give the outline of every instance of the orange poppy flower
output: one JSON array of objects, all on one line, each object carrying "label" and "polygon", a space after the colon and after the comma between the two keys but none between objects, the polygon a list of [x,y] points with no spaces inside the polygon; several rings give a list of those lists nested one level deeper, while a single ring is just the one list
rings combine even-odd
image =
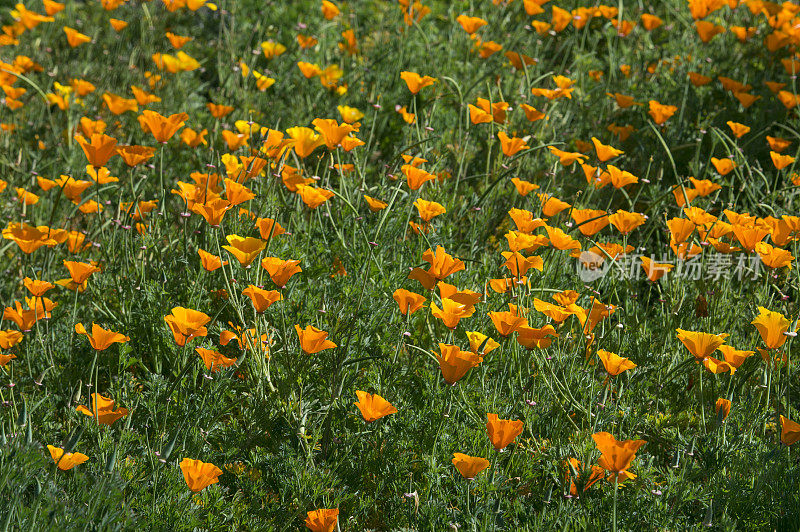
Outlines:
[{"label": "orange poppy flower", "polygon": [[201,358],[207,370],[213,372],[217,372],[224,368],[233,366],[237,360],[236,358],[229,358],[216,351],[199,347],[198,346],[195,350]]},{"label": "orange poppy flower", "polygon": [[650,281],[654,283],[675,267],[674,264],[662,263],[658,263],[646,256],[640,256],[641,266],[644,270],[647,277]]},{"label": "orange poppy flower", "polygon": [[412,72],[404,71],[400,73],[401,79],[405,82],[410,92],[416,95],[423,88],[434,84],[438,80],[429,76],[420,76],[419,74]]},{"label": "orange poppy flower", "polygon": [[461,475],[465,478],[471,481],[479,473],[490,467],[491,467],[491,462],[481,457],[474,457],[459,453],[453,453],[454,458],[451,461]]},{"label": "orange poppy flower", "polygon": [[131,85],[131,90],[134,95],[135,99],[139,105],[143,106],[147,105],[151,103],[156,103],[161,101],[160,97],[148,93],[137,86]]},{"label": "orange poppy flower", "polygon": [[533,215],[530,211],[513,208],[507,212],[512,219],[517,227],[518,231],[528,234],[532,233],[535,230],[546,225],[542,219],[533,217]]},{"label": "orange poppy flower", "polygon": [[235,206],[255,198],[255,193],[243,185],[229,178],[224,178],[225,188],[225,195],[231,206]]},{"label": "orange poppy flower", "polygon": [[527,120],[531,122],[535,122],[542,119],[546,118],[546,114],[527,104],[521,104],[520,108],[522,108]]},{"label": "orange poppy flower", "polygon": [[404,121],[408,124],[414,124],[416,120],[416,115],[407,111],[407,106],[401,106],[397,105],[395,108],[396,112],[401,115]]},{"label": "orange poppy flower", "polygon": [[129,337],[119,333],[104,329],[95,323],[92,324],[92,333],[89,334],[82,323],[75,323],[75,330],[76,333],[85,335],[89,340],[92,347],[98,351],[103,351],[110,347],[113,343],[125,343],[131,340]]},{"label": "orange poppy flower", "polygon": [[717,349],[724,355],[725,362],[735,369],[738,369],[744,362],[748,358],[754,354],[754,351],[748,351],[738,350],[728,345],[722,345]]},{"label": "orange poppy flower", "polygon": [[536,195],[542,207],[542,214],[547,217],[552,217],[565,210],[571,208],[570,204],[546,193],[540,193]]},{"label": "orange poppy flower", "polygon": [[344,138],[354,131],[354,127],[346,123],[338,124],[336,120],[330,119],[325,119],[315,118],[312,123],[317,131],[319,131],[323,138],[326,146],[329,150],[333,150],[340,145]]},{"label": "orange poppy flower", "polygon": [[388,203],[376,199],[366,195],[363,196],[371,212],[378,212],[388,207]]},{"label": "orange poppy flower", "polygon": [[52,0],[43,0],[46,14],[51,16],[56,14],[64,10],[66,6],[62,3],[56,2]]},{"label": "orange poppy flower", "polygon": [[307,354],[314,354],[324,350],[336,348],[337,344],[327,339],[329,333],[309,325],[302,330],[298,324],[294,326],[299,338],[301,349]]},{"label": "orange poppy flower", "polygon": [[532,65],[536,65],[539,61],[527,55],[512,51],[505,51],[504,56],[508,59],[511,66],[517,70],[524,71],[526,66]]},{"label": "orange poppy flower", "polygon": [[713,357],[707,357],[702,360],[703,366],[710,372],[714,374],[729,372],[732,374],[736,372],[736,368],[724,361],[722,361]]},{"label": "orange poppy flower", "polygon": [[781,426],[781,442],[785,445],[790,446],[800,440],[800,423],[792,421],[782,415],[780,416]]},{"label": "orange poppy flower", "polygon": [[257,313],[262,313],[270,306],[274,303],[283,299],[283,297],[277,290],[265,290],[257,287],[251,284],[242,292],[245,296],[249,297]]},{"label": "orange poppy flower", "polygon": [[429,201],[418,198],[413,204],[417,209],[420,217],[423,221],[428,222],[433,218],[446,212],[445,207],[436,202]]},{"label": "orange poppy flower", "polygon": [[108,20],[112,27],[116,32],[120,32],[128,26],[128,22],[119,19],[111,18]]},{"label": "orange poppy flower", "polygon": [[731,406],[731,401],[723,398],[719,398],[715,403],[715,412],[720,420],[725,420],[728,416],[730,412]]},{"label": "orange poppy flower", "polygon": [[81,413],[91,417],[96,417],[98,424],[110,425],[124,416],[128,415],[129,411],[125,408],[114,409],[115,405],[115,401],[96,393],[91,394],[92,405],[91,409],[83,405],[79,405],[76,410]]},{"label": "orange poppy flower", "polygon": [[612,225],[623,234],[627,234],[645,223],[646,219],[644,215],[638,213],[634,213],[622,210],[618,210],[617,212],[609,216],[609,220]]},{"label": "orange poppy flower", "polygon": [[221,134],[229,150],[233,151],[237,150],[243,146],[247,145],[248,136],[247,135],[227,130],[223,130]]},{"label": "orange poppy flower", "polygon": [[543,259],[538,256],[525,257],[518,252],[502,252],[502,255],[507,261],[502,265],[508,268],[514,278],[519,278],[525,274],[531,268],[543,271]]},{"label": "orange poppy flower", "polygon": [[191,211],[202,216],[211,227],[219,227],[225,214],[233,206],[228,200],[218,197],[209,199],[204,203],[193,203],[189,209]]},{"label": "orange poppy flower", "polygon": [[441,319],[445,326],[451,329],[455,329],[462,318],[470,317],[475,312],[472,307],[451,299],[445,298],[441,300],[442,306],[441,310],[433,301],[431,304],[431,314],[435,317]]},{"label": "orange poppy flower", "polygon": [[728,334],[715,334],[684,330],[682,329],[676,329],[678,338],[696,358],[702,360],[709,356],[723,344],[728,336]]},{"label": "orange poppy flower", "polygon": [[239,262],[241,266],[245,267],[249,266],[266,247],[266,242],[260,239],[251,237],[243,237],[233,234],[225,236],[229,244],[221,247],[231,253]]},{"label": "orange poppy flower", "polygon": [[352,107],[344,105],[338,105],[337,109],[345,123],[354,124],[363,118],[364,114],[359,109]]},{"label": "orange poppy flower", "polygon": [[24,309],[20,301],[15,301],[13,306],[9,307],[5,307],[2,316],[3,320],[9,320],[13,322],[19,327],[21,331],[26,332],[31,330],[33,325],[40,319],[47,318],[48,314],[44,307],[40,306],[33,309]]},{"label": "orange poppy flower", "polygon": [[508,137],[505,132],[498,132],[498,137],[501,143],[501,148],[505,156],[510,157],[523,150],[531,148],[526,143],[524,139],[515,137]]},{"label": "orange poppy flower", "polygon": [[694,231],[697,226],[692,221],[685,218],[673,218],[667,221],[667,226],[669,229],[670,239],[677,244],[685,242]]},{"label": "orange poppy flower", "polygon": [[560,8],[556,6],[553,6],[552,11],[552,29],[557,33],[562,31],[572,22],[573,18],[572,13],[564,9]]},{"label": "orange poppy flower", "polygon": [[215,119],[220,119],[224,117],[233,112],[235,108],[232,106],[230,106],[208,102],[206,105],[207,108],[211,114]]},{"label": "orange poppy flower", "polygon": [[110,175],[110,172],[107,168],[103,167],[96,168],[90,164],[87,164],[85,168],[87,173],[91,179],[100,185],[116,182],[120,181],[118,178]]},{"label": "orange poppy flower", "polygon": [[77,284],[82,284],[94,273],[102,271],[98,267],[90,263],[84,263],[64,260],[63,263],[68,270],[73,281]]},{"label": "orange poppy flower", "polygon": [[708,21],[703,20],[699,20],[694,23],[700,39],[703,43],[707,43],[717,35],[725,32],[726,28],[722,26],[716,25]]},{"label": "orange poppy flower", "polygon": [[109,93],[104,93],[102,97],[103,100],[106,105],[113,114],[118,115],[130,111],[136,112],[138,109],[137,101],[134,99],[127,99],[115,94]]},{"label": "orange poppy flower", "polygon": [[371,394],[357,389],[356,394],[358,398],[358,402],[354,403],[359,409],[366,422],[370,423],[385,416],[396,413],[398,410],[390,403],[382,397],[376,394]]},{"label": "orange poppy flower", "polygon": [[498,102],[490,103],[489,100],[482,98],[477,98],[477,107],[469,103],[468,107],[470,114],[470,119],[473,124],[488,123],[493,121],[499,124],[505,123],[506,119],[506,111],[511,106],[506,102]]},{"label": "orange poppy flower", "polygon": [[322,0],[322,14],[326,20],[331,20],[337,16],[340,12],[339,8],[332,2],[328,0]]},{"label": "orange poppy flower", "polygon": [[515,177],[510,180],[514,185],[517,191],[521,196],[525,197],[531,192],[540,188],[538,184],[535,184]]},{"label": "orange poppy flower", "polygon": [[200,257],[202,266],[207,272],[212,272],[218,269],[224,265],[228,264],[227,260],[223,262],[221,258],[217,256],[207,252],[201,249],[198,249],[198,254]]},{"label": "orange poppy flower", "polygon": [[81,135],[77,135],[74,137],[83,150],[89,163],[95,168],[103,167],[116,152],[117,139],[104,134],[92,134],[88,140]]},{"label": "orange poppy flower", "polygon": [[745,125],[736,122],[730,121],[725,122],[729,127],[736,138],[740,138],[749,132],[750,132],[751,128]]},{"label": "orange poppy flower", "polygon": [[486,426],[489,438],[496,451],[500,451],[504,449],[509,445],[514,442],[515,438],[522,433],[524,426],[523,422],[519,420],[507,420],[499,419],[497,414],[488,413],[487,418],[488,420]]},{"label": "orange poppy flower", "polygon": [[485,59],[491,56],[502,49],[504,47],[502,45],[493,41],[484,41],[477,39],[474,46],[478,49],[478,53],[481,58]]},{"label": "orange poppy flower", "polygon": [[38,280],[34,280],[28,277],[24,277],[23,284],[28,291],[35,297],[41,297],[48,291],[56,286],[51,283],[46,281]]},{"label": "orange poppy flower", "polygon": [[697,195],[704,197],[709,195],[716,191],[721,189],[722,186],[707,179],[699,180],[693,177],[689,177],[689,179],[692,183],[697,191]]},{"label": "orange poppy flower", "polygon": [[489,312],[488,315],[500,335],[506,337],[523,327],[528,325],[527,318],[512,310],[510,311],[501,311]]},{"label": "orange poppy flower", "polygon": [[[12,360],[18,358],[13,354],[4,355],[6,354],[0,354],[0,367],[4,367]],[[0,343],[4,342],[3,341],[3,333],[6,331],[0,331]],[[20,338],[21,340],[21,335]]]},{"label": "orange poppy flower", "polygon": [[16,192],[18,200],[23,204],[27,206],[34,205],[39,202],[40,196],[39,196],[20,187],[16,187]]},{"label": "orange poppy flower", "polygon": [[578,250],[582,248],[580,242],[565,233],[562,229],[545,225],[550,245],[554,248],[560,250]]},{"label": "orange poppy flower", "polygon": [[312,48],[318,44],[318,39],[312,36],[308,35],[299,34],[295,37],[301,49],[305,50]]},{"label": "orange poppy flower", "polygon": [[185,123],[189,116],[185,112],[170,115],[168,118],[156,112],[145,109],[140,117],[143,124],[147,126],[147,131],[151,133],[157,142],[162,143],[166,143]]},{"label": "orange poppy flower", "polygon": [[739,165],[729,158],[717,159],[719,158],[711,157],[711,162],[716,170],[720,175],[724,176],[728,174],[735,169]]},{"label": "orange poppy flower", "polygon": [[501,345],[489,337],[479,332],[473,331],[466,332],[470,345],[470,351],[475,354],[483,357],[500,346]]},{"label": "orange poppy flower", "polygon": [[91,37],[81,33],[74,29],[64,25],[63,30],[65,32],[68,43],[70,47],[74,48],[82,44],[87,43],[91,41]]},{"label": "orange poppy flower", "polygon": [[87,455],[77,452],[65,453],[63,449],[49,445],[47,447],[52,458],[57,465],[58,469],[63,470],[69,470],[78,465],[83,463],[89,459]]},{"label": "orange poppy flower", "polygon": [[620,356],[615,353],[607,351],[602,349],[598,349],[597,354],[601,360],[605,369],[610,376],[616,376],[623,372],[635,368],[637,365],[628,359]]},{"label": "orange poppy flower", "polygon": [[206,337],[208,332],[205,325],[211,321],[211,317],[204,313],[199,311],[182,307],[176,307],[172,309],[170,314],[164,317],[165,321],[173,334],[175,343],[180,347],[184,346],[186,342],[198,337]]},{"label": "orange poppy flower", "polygon": [[408,186],[413,190],[417,190],[427,181],[436,179],[436,176],[420,168],[406,164],[401,167],[401,170],[406,177]]},{"label": "orange poppy flower", "polygon": [[751,254],[755,249],[756,245],[762,241],[769,233],[769,230],[762,227],[751,227],[734,223],[732,226],[732,230],[737,240],[741,245],[743,250]]},{"label": "orange poppy flower", "polygon": [[550,346],[554,338],[559,337],[552,325],[548,324],[540,328],[535,328],[531,327],[526,324],[523,324],[516,328],[517,335],[516,340],[520,345],[528,349],[544,349]]},{"label": "orange poppy flower", "polygon": [[782,155],[774,151],[770,151],[771,158],[774,165],[777,170],[781,170],[794,163],[796,158],[788,155]]},{"label": "orange poppy flower", "polygon": [[791,141],[778,137],[765,136],[771,149],[776,152],[780,153],[787,149],[792,143]]},{"label": "orange poppy flower", "polygon": [[297,193],[305,204],[312,209],[315,209],[335,195],[332,191],[307,185],[297,185]]},{"label": "orange poppy flower", "polygon": [[[23,338],[23,334],[21,332],[12,330],[0,330],[0,349],[10,349],[21,342]],[[9,319],[4,317],[3,319]]]},{"label": "orange poppy flower", "polygon": [[606,145],[600,142],[596,137],[592,137],[592,141],[598,158],[601,162],[605,162],[611,159],[623,154],[624,151],[615,148],[609,145]]},{"label": "orange poppy flower", "polygon": [[436,355],[443,377],[448,384],[453,385],[466,375],[469,369],[477,366],[483,361],[482,357],[474,353],[467,351],[462,351],[458,346],[439,343],[440,354]]},{"label": "orange poppy flower", "polygon": [[613,94],[607,93],[607,96],[614,98],[618,106],[623,109],[636,105],[642,105],[637,103],[633,97],[621,94],[622,93],[615,93]]},{"label": "orange poppy flower", "polygon": [[649,109],[648,113],[657,125],[662,125],[679,110],[676,106],[664,105],[654,100],[649,100]]},{"label": "orange poppy flower", "polygon": [[343,138],[341,142],[341,147],[345,152],[349,152],[357,147],[365,145],[366,143],[360,139],[359,139],[351,135]]},{"label": "orange poppy flower", "polygon": [[255,225],[259,230],[260,237],[267,241],[274,237],[284,234],[286,231],[281,225],[271,218],[257,218]]},{"label": "orange poppy flower", "polygon": [[393,297],[398,304],[401,313],[404,315],[415,312],[423,308],[426,298],[413,292],[403,289],[398,289],[393,293]]},{"label": "orange poppy flower", "polygon": [[639,448],[647,442],[643,440],[630,440],[618,441],[608,432],[593,433],[593,438],[598,448],[602,455],[598,461],[598,465],[611,473],[616,483],[636,476],[627,472]]},{"label": "orange poppy flower", "polygon": [[180,36],[168,31],[165,34],[170,43],[175,49],[179,49],[189,42],[194,39],[192,37],[184,36]]},{"label": "orange poppy flower", "polygon": [[605,478],[605,470],[598,466],[584,467],[582,463],[574,458],[570,458],[567,463],[566,479],[570,481],[570,494],[574,497],[578,496],[578,488],[582,492],[584,492],[597,482]]},{"label": "orange poppy flower", "polygon": [[642,24],[647,31],[651,31],[659,27],[663,24],[663,20],[657,16],[648,13],[644,13],[640,16]]},{"label": "orange poppy flower", "polygon": [[788,337],[785,333],[787,332],[791,321],[785,318],[781,313],[768,310],[764,307],[758,307],[759,315],[751,322],[757,329],[764,343],[768,349],[777,349],[783,346]]},{"label": "orange poppy flower", "polygon": [[582,209],[572,209],[571,216],[576,223],[579,231],[586,236],[593,236],[609,224],[608,214],[605,210]]},{"label": "orange poppy flower", "polygon": [[198,132],[186,126],[180,133],[180,138],[183,143],[192,148],[197,148],[200,144],[207,145],[209,144],[205,137],[208,133],[208,130],[204,128],[203,130]]},{"label": "orange poppy flower", "polygon": [[185,481],[192,492],[197,493],[201,491],[208,486],[218,482],[218,477],[224,472],[212,463],[205,463],[199,460],[184,458],[179,465],[183,473]]},{"label": "orange poppy flower", "polygon": [[130,167],[134,167],[145,162],[153,157],[155,153],[155,148],[144,146],[117,146],[116,153],[121,156],[126,165]]},{"label": "orange poppy flower", "polygon": [[420,281],[426,289],[432,289],[436,283],[457,272],[465,269],[464,263],[459,259],[455,259],[445,251],[442,246],[437,246],[436,253],[429,249],[424,252],[422,257],[424,261],[429,263],[430,266],[427,271],[420,268],[413,268],[408,278]]},{"label": "orange poppy flower", "polygon": [[311,154],[316,148],[324,143],[320,135],[316,133],[311,129],[306,127],[291,127],[286,132],[290,138],[290,144],[299,158],[304,158]]},{"label": "orange poppy flower", "polygon": [[313,532],[333,532],[336,530],[337,526],[339,511],[338,509],[318,509],[307,512],[307,516],[305,522],[304,521],[305,526]]},{"label": "orange poppy flower", "polygon": [[608,179],[614,187],[614,188],[619,189],[631,184],[639,182],[637,177],[629,172],[621,170],[615,166],[608,164],[607,169]]},{"label": "orange poppy flower", "polygon": [[552,146],[548,146],[548,150],[553,154],[559,157],[560,164],[566,167],[571,165],[576,162],[582,163],[589,157],[579,152],[567,152],[556,148]]},{"label": "orange poppy flower", "polygon": [[758,242],[755,246],[755,250],[759,255],[763,263],[768,267],[772,269],[787,267],[791,269],[793,261],[795,257],[787,250],[781,249],[770,245],[765,242]]},{"label": "orange poppy flower", "polygon": [[456,20],[466,32],[470,35],[474,34],[481,26],[487,25],[487,21],[479,17],[475,17],[469,16],[465,14],[460,14],[456,19]]},{"label": "orange poppy flower", "polygon": [[322,73],[322,69],[317,65],[306,62],[301,61],[297,63],[297,65],[303,75],[308,79],[318,76]]}]

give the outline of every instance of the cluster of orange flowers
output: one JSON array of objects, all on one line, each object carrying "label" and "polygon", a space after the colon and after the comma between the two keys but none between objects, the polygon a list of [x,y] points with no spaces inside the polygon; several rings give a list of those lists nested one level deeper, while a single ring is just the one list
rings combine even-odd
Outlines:
[{"label": "cluster of orange flowers", "polygon": [[[675,265],[644,256],[630,243],[656,235],[668,242],[675,262],[743,253],[760,259],[774,278],[792,269],[800,233],[800,216],[776,212],[761,218],[731,204],[720,212],[714,205],[721,191],[734,188],[734,177],[744,181],[752,126],[730,120],[720,134],[732,154],[711,157],[702,169],[710,178],[681,177],[664,192],[677,216],[655,216],[636,201],[652,181],[620,148],[638,130],[631,124],[607,124],[609,143],[596,136],[539,144],[562,105],[583,95],[583,81],[600,88],[612,74],[626,79],[638,73],[629,65],[619,65],[619,72],[588,71],[589,82],[568,71],[530,81],[529,73],[540,61],[490,38],[495,28],[484,18],[461,12],[452,22],[469,53],[483,60],[504,57],[517,76],[528,81],[518,100],[484,93],[463,101],[464,124],[483,136],[503,173],[498,183],[526,208],[503,207],[504,238],[495,257],[496,274],[475,290],[454,283],[468,265],[439,244],[437,229],[456,211],[443,194],[456,171],[442,168],[421,140],[403,151],[392,197],[374,198],[386,189],[368,188],[362,175],[356,204],[329,184],[353,174],[369,134],[360,121],[372,119],[355,106],[337,105],[338,115],[276,130],[249,119],[231,119],[238,108],[223,99],[208,101],[199,116],[154,111],[170,81],[202,67],[190,53],[194,37],[165,32],[170,53],[152,53],[140,83],[117,93],[99,90],[91,81],[77,77],[54,82],[41,94],[53,113],[69,123],[59,148],[82,150],[81,175],[38,176],[29,185],[13,187],[20,213],[1,232],[30,261],[39,248],[78,256],[100,246],[76,227],[106,228],[110,211],[116,210],[116,223],[147,236],[172,200],[212,235],[217,250],[195,249],[203,270],[228,278],[233,271],[250,276],[245,288],[221,292],[222,297],[248,302],[256,316],[288,304],[292,279],[303,278],[306,261],[277,256],[276,245],[293,237],[287,219],[261,209],[268,199],[260,183],[267,183],[309,215],[339,207],[388,215],[399,202],[406,202],[405,238],[425,242],[421,265],[410,266],[407,277],[420,289],[398,288],[391,294],[407,324],[429,312],[449,335],[431,355],[450,391],[504,344],[530,358],[557,343],[577,336],[582,355],[604,373],[608,389],[638,367],[633,359],[597,346],[596,328],[619,309],[599,301],[600,293],[543,289],[549,296],[534,297],[532,279],[590,253],[613,266],[636,253],[652,288],[659,290],[673,278]],[[780,62],[788,78],[800,72],[800,5],[754,0],[688,0],[698,39],[705,44],[728,32],[741,44],[757,37],[756,19],[770,28],[763,41],[769,53],[790,53]],[[193,350],[208,372],[236,371],[248,353],[268,362],[276,345],[274,330],[244,324],[221,326],[202,310],[176,306],[162,319],[175,344],[184,351],[201,338],[208,343]],[[0,368],[17,358],[12,351],[62,303],[46,297],[57,285],[71,291],[75,301],[106,268],[100,260],[61,260],[66,277],[48,280],[24,277],[25,296],[4,306],[2,318],[17,328],[0,331]],[[627,19],[633,11],[605,5],[568,10],[543,0],[517,1],[539,38],[596,27],[612,27],[619,39],[663,31],[664,20],[648,12]],[[628,470],[645,440],[619,440],[604,430],[591,435],[600,454],[595,466],[567,457],[564,467],[574,497],[604,478],[616,485],[636,476]],[[427,73],[404,70],[394,74],[408,102],[397,102],[390,117],[409,131],[431,130],[432,109],[451,80],[428,66]],[[767,81],[763,90],[718,73],[690,71],[685,76],[697,92],[718,82],[728,99],[745,109],[770,98],[794,113],[800,99],[786,81]],[[754,353],[725,344],[729,335],[677,329],[677,338],[708,373],[733,375]],[[680,119],[683,110],[672,104],[603,89],[601,96],[621,122],[641,118],[659,139]],[[760,306],[752,323],[764,344],[757,349],[768,369],[790,363],[786,341],[796,334],[796,324],[784,315]],[[0,64],[2,103],[12,115],[34,103],[25,82],[44,68],[30,57],[21,55]],[[316,78],[328,96],[344,99],[356,79],[338,63],[315,63],[310,57],[298,54],[291,70],[306,86]],[[14,22],[2,28],[0,47],[12,47],[38,26],[64,18],[65,3],[43,0],[45,15],[17,4],[11,12]],[[276,91],[282,81],[273,69],[240,59],[228,67],[245,90]],[[335,2],[321,0],[318,11],[326,21],[341,21],[334,43],[342,57],[360,56],[368,42],[360,42]],[[800,185],[788,139],[763,133],[777,183]],[[338,347],[337,329],[323,330],[310,323],[294,323],[298,350],[310,357]],[[165,182],[164,163],[179,149],[195,154],[207,149],[219,157],[205,169]],[[74,410],[108,427],[131,413],[98,390]],[[487,413],[486,432],[497,453],[514,444],[525,429],[524,421]],[[196,493],[217,482],[223,471],[213,464],[185,457],[179,465],[189,490]],[[95,354],[132,340],[121,331],[70,321],[75,334],[85,336]],[[364,423],[374,423],[399,411],[390,401],[376,393],[353,389]],[[519,166],[541,150],[541,160],[566,187],[549,189],[546,180],[524,175]],[[432,9],[418,0],[398,0],[405,33],[424,21]],[[493,464],[483,457],[453,452],[452,465],[470,481]],[[61,228],[27,223],[64,199],[73,213]],[[308,512],[305,526],[318,532],[337,528],[339,509],[316,509]],[[69,447],[47,446],[59,470],[68,470],[90,459]],[[749,9],[755,26],[718,26],[719,10]],[[255,52],[270,66],[294,44],[263,40]],[[206,0],[161,0],[167,12],[218,8]],[[64,24],[57,36],[71,48],[85,47],[94,38]],[[135,171],[159,167],[157,191],[135,189]],[[460,341],[453,333],[475,316],[488,317],[496,332],[469,330]],[[781,414],[781,441],[788,446],[800,440],[800,424]],[[649,76],[664,68],[673,72],[694,58],[681,55],[644,66]],[[314,35],[296,34],[298,53],[309,54],[321,44]],[[735,406],[722,396],[714,406],[723,421]],[[105,11],[116,11],[126,0],[100,0]],[[107,19],[116,34],[126,31],[126,20]],[[314,174],[326,164],[333,177],[327,181]],[[595,194],[609,194],[611,201],[600,209]],[[223,355],[230,344],[240,348],[238,358]],[[584,189],[572,199],[562,192],[573,186]],[[17,123],[3,123],[2,134],[15,132]],[[493,0],[493,5],[509,7],[515,0]],[[129,144],[139,134],[151,145]],[[340,260],[333,275],[348,275]],[[127,117],[135,127],[133,132],[122,126]],[[50,148],[36,136],[38,150]],[[9,186],[0,178],[0,194]]]}]

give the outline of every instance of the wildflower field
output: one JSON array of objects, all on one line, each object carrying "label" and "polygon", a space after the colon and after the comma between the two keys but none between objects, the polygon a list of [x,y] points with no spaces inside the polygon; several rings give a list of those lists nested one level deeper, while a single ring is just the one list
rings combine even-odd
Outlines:
[{"label": "wildflower field", "polygon": [[798,197],[800,3],[751,0],[588,1],[584,0],[90,0],[32,0],[0,7],[0,272],[0,530],[685,530],[798,530],[800,520],[800,387],[797,349],[800,221]]}]

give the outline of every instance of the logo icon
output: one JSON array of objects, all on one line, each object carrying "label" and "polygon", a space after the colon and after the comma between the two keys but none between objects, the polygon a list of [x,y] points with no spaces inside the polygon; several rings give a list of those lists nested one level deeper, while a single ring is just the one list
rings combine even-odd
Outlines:
[{"label": "logo icon", "polygon": [[607,272],[610,263],[604,259],[606,258],[591,251],[582,251],[578,258],[577,267],[577,274],[583,282],[591,282],[604,276]]}]

